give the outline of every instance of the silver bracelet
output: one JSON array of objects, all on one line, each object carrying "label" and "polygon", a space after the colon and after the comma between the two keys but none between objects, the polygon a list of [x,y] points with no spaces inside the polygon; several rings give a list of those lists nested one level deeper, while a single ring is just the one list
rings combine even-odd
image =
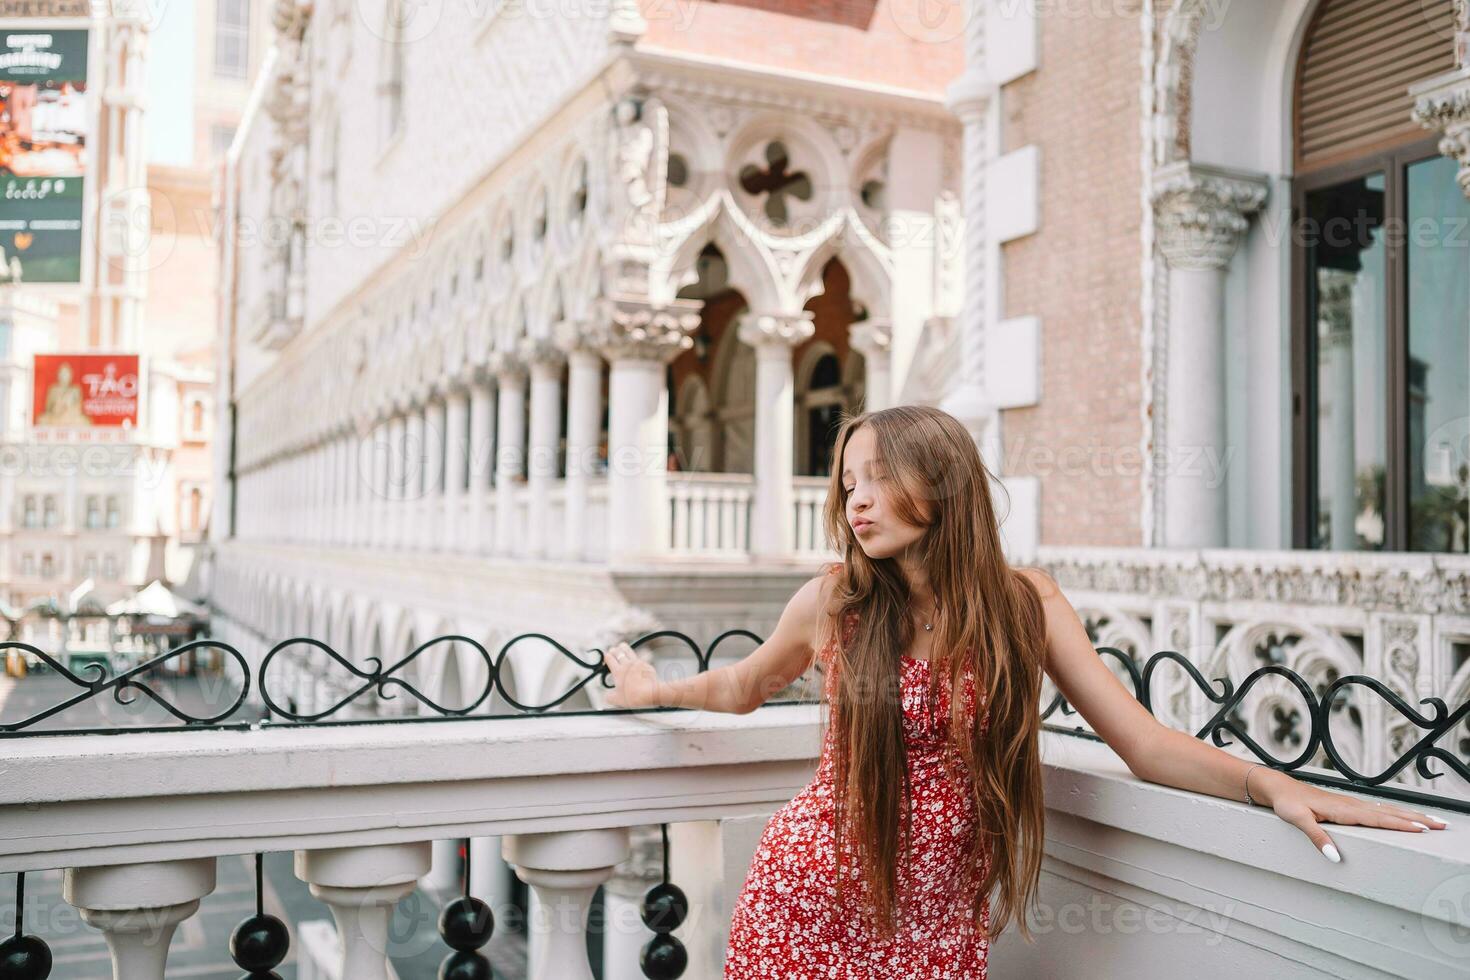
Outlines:
[{"label": "silver bracelet", "polygon": [[1252,796],[1249,789],[1249,780],[1251,772],[1262,764],[1253,764],[1247,770],[1244,777],[1246,801],[1251,805],[1258,805],[1256,800]]}]

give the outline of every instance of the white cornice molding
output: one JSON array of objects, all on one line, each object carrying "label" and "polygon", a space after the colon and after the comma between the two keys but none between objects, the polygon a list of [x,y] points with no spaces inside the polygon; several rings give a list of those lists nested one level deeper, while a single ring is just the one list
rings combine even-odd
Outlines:
[{"label": "white cornice molding", "polygon": [[881,121],[957,133],[960,125],[941,95],[803,72],[773,69],[728,59],[690,55],[641,46],[625,54],[641,84],[655,90],[666,90],[687,95],[721,98],[803,113],[870,121]]}]

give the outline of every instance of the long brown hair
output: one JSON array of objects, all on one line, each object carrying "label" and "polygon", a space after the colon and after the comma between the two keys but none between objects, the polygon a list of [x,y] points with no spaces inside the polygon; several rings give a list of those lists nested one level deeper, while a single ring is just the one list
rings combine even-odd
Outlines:
[{"label": "long brown hair", "polygon": [[[836,575],[820,642],[838,641],[830,707],[836,774],[838,890],[841,894],[843,837],[854,839],[859,873],[870,889],[879,929],[891,935],[896,926],[898,841],[910,842],[910,796],[898,682],[901,657],[913,639],[909,586],[896,558],[869,558],[858,544],[846,517],[847,494],[841,474],[844,450],[853,433],[865,427],[873,431],[876,459],[884,475],[886,513],[925,529],[913,552],[926,572],[936,606],[930,697],[942,678],[950,684],[950,730],[972,786],[977,822],[970,866],[984,868],[972,907],[975,925],[986,936],[998,935],[1014,917],[1026,941],[1031,941],[1024,911],[1034,896],[1041,866],[1044,820],[1039,741],[1039,703],[1046,636],[1044,614],[1035,586],[1006,562],[991,498],[991,478],[968,431],[951,415],[927,406],[907,405],[845,417],[836,437],[823,521],[829,544],[845,558]],[[967,667],[975,677],[976,717],[967,724],[962,687]],[[981,907],[993,890],[987,931]]]}]

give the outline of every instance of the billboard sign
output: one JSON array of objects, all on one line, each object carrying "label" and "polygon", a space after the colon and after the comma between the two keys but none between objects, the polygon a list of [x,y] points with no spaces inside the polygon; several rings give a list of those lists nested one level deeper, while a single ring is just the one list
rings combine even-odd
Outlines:
[{"label": "billboard sign", "polygon": [[89,111],[87,103],[88,31],[84,29],[0,29],[0,259],[7,267],[0,274],[28,282],[76,283],[81,281],[81,264],[84,179],[88,164]]},{"label": "billboard sign", "polygon": [[139,376],[139,357],[135,354],[39,354],[35,356],[33,379],[33,426],[53,428],[136,427],[138,420]]}]

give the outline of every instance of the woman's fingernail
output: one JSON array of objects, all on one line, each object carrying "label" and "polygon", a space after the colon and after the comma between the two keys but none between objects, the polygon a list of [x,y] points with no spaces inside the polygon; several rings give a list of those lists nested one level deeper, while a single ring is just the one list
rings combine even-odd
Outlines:
[{"label": "woman's fingernail", "polygon": [[1419,828],[1425,832],[1431,829],[1426,825],[1417,821],[1409,821],[1415,826]]},{"label": "woman's fingernail", "polygon": [[1340,863],[1341,859],[1340,855],[1336,847],[1333,844],[1329,843],[1322,846],[1322,852],[1332,863]]},{"label": "woman's fingernail", "polygon": [[1447,822],[1441,819],[1436,817],[1437,818],[1431,818],[1438,822],[1442,828],[1449,826]]}]

